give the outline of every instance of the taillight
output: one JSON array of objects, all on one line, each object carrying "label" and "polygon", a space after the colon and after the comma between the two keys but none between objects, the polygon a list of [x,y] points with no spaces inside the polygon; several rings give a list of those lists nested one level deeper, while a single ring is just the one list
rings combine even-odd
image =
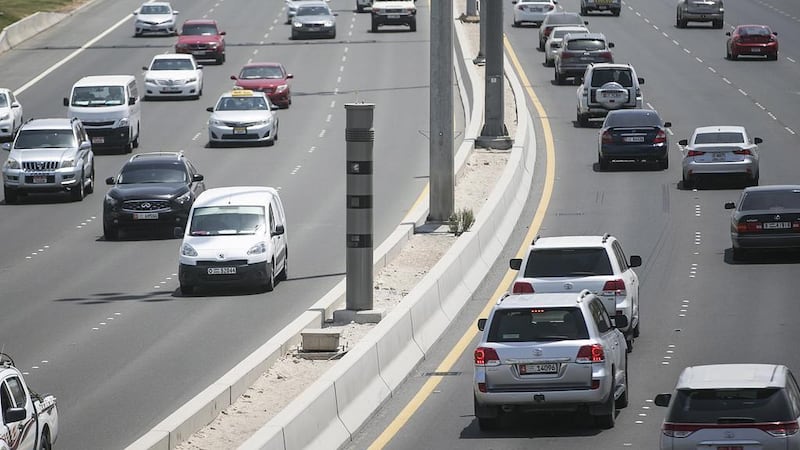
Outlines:
[{"label": "taillight", "polygon": [[757,428],[775,437],[786,437],[794,435],[800,430],[800,426],[797,421],[791,421],[789,422],[783,422],[759,424],[756,425]]},{"label": "taillight", "polygon": [[579,55],[566,51],[562,51],[561,56],[561,58],[562,60],[571,59],[574,57],[578,56]]},{"label": "taillight", "polygon": [[600,385],[600,380],[594,380],[593,378],[592,382],[591,387],[592,390],[596,390],[599,389]]},{"label": "taillight", "polygon": [[609,51],[604,51],[599,53],[599,56],[604,59],[609,60],[609,61],[613,59],[612,57],[612,53]]},{"label": "taillight", "polygon": [[659,130],[654,140],[655,145],[656,144],[661,144],[665,143],[667,138],[666,134],[663,130]]},{"label": "taillight", "polygon": [[602,362],[605,360],[604,355],[604,350],[601,344],[593,344],[591,345],[585,345],[580,348],[578,353],[576,357],[576,363],[587,363]]},{"label": "taillight", "polygon": [[548,11],[552,11],[554,8],[554,6],[552,5],[548,5],[547,7]]},{"label": "taillight", "polygon": [[530,294],[534,293],[534,289],[532,283],[524,281],[518,281],[513,284],[512,290],[512,294]]},{"label": "taillight", "polygon": [[741,155],[752,155],[751,151],[748,149],[741,149],[733,151],[734,154]]},{"label": "taillight", "polygon": [[754,222],[738,222],[736,225],[737,232],[741,233],[752,232],[759,232],[763,230],[762,224],[759,222],[752,221]]},{"label": "taillight", "polygon": [[496,366],[500,364],[500,360],[498,355],[495,349],[490,347],[478,347],[474,352],[474,361],[475,365],[488,366]]},{"label": "taillight", "polygon": [[705,154],[705,152],[694,150],[690,150],[687,152],[687,156],[690,157],[696,156],[700,156]]},{"label": "taillight", "polygon": [[604,131],[601,137],[601,142],[604,144],[610,144],[613,142],[613,138],[611,132],[609,131]]},{"label": "taillight", "polygon": [[543,30],[543,35],[548,38],[552,31],[552,29],[551,27],[547,27]]},{"label": "taillight", "polygon": [[703,428],[704,427],[700,425],[690,424],[677,424],[669,423],[665,422],[662,426],[662,433],[666,436],[676,438],[683,438],[687,437],[693,433]]}]

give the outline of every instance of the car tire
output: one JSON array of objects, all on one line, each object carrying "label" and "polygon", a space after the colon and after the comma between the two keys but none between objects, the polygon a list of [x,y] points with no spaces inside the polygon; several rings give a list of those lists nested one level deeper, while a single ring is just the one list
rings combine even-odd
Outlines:
[{"label": "car tire", "polygon": [[484,418],[478,417],[478,428],[482,431],[491,431],[496,430],[499,426],[499,418]]},{"label": "car tire", "polygon": [[263,285],[263,289],[267,292],[270,292],[274,290],[275,284],[274,261],[267,264],[267,268],[266,279]]},{"label": "car tire", "polygon": [[13,189],[9,189],[8,187],[4,187],[4,193],[5,203],[8,204],[14,204],[18,202],[19,198],[18,192],[17,191]]},{"label": "car tire", "polygon": [[725,59],[730,60],[732,60],[732,55],[730,49],[729,49],[726,44],[726,54]]},{"label": "car tire", "polygon": [[371,23],[371,32],[373,33],[377,33],[379,27],[377,21],[373,20]]},{"label": "car tire", "polygon": [[777,52],[774,54],[767,55],[767,60],[771,60],[773,61],[778,59],[778,55]]},{"label": "car tire", "polygon": [[359,13],[363,13],[364,11],[364,10],[363,6],[359,5],[356,5],[356,12]]},{"label": "car tire", "polygon": [[520,22],[519,22],[515,20],[515,21],[512,22],[512,27],[516,27],[515,28],[520,26]]},{"label": "car tire", "polygon": [[138,148],[139,146],[140,129],[138,125],[137,126],[136,136],[131,143],[132,148]]},{"label": "car tire", "polygon": [[412,32],[416,32],[417,30],[417,26],[416,19],[414,19],[409,25],[411,33]]},{"label": "car tire", "polygon": [[600,170],[602,171],[606,171],[610,169],[610,161],[606,158],[602,156],[598,156],[598,165]]},{"label": "car tire", "polygon": [[755,173],[757,174],[749,180],[749,186],[758,186],[759,182],[760,175],[759,173]]},{"label": "car tire", "polygon": [[111,226],[111,225],[104,223],[103,228],[103,236],[106,241],[115,241],[119,239],[119,229]]},{"label": "car tire", "polygon": [[277,280],[280,281],[286,281],[288,278],[288,251],[287,249],[284,259],[284,265],[282,269],[277,276]]},{"label": "car tire", "polygon": [[634,348],[634,338],[631,332],[631,334],[625,336],[626,342],[626,353],[632,353],[632,352]]},{"label": "car tire", "polygon": [[[633,336],[634,338],[638,338],[640,335],[640,323],[638,320],[637,323],[633,330]],[[626,366],[627,368],[627,365]]]},{"label": "car tire", "polygon": [[658,161],[658,165],[659,169],[663,170],[667,170],[669,167],[669,161],[668,157],[666,157]]},{"label": "car tire", "polygon": [[85,179],[83,174],[80,179],[76,188],[70,191],[72,201],[82,201],[85,197]]},{"label": "car tire", "polygon": [[542,42],[541,39],[538,46],[538,50],[540,51],[544,51],[544,42]]},{"label": "car tire", "polygon": [[723,21],[724,20],[716,20],[712,22],[712,24],[713,28],[718,29],[722,29],[724,24]]},{"label": "car tire", "polygon": [[738,59],[738,55],[732,48],[730,51],[730,60],[736,60]]},{"label": "car tire", "polygon": [[620,396],[615,402],[615,409],[622,409],[626,408],[629,404],[628,389],[629,389],[628,376],[628,359],[626,354],[625,359],[625,364],[624,379],[625,377],[624,386],[624,391]]},{"label": "car tire", "polygon": [[694,177],[684,175],[682,177],[682,188],[685,190],[691,189],[695,185],[695,181]]},{"label": "car tire", "polygon": [[[599,415],[594,416],[594,420],[596,425],[603,429],[611,429],[615,427],[616,411],[613,387],[609,394],[608,399],[602,404],[603,413]],[[611,373],[613,374],[614,370],[613,367]]]},{"label": "car tire", "polygon": [[94,164],[92,164],[92,167],[90,173],[89,183],[87,187],[86,188],[86,194],[91,194],[94,192],[95,184],[95,171]]},{"label": "car tire", "polygon": [[42,433],[41,440],[37,450],[52,450],[52,445],[49,428],[45,427]]},{"label": "car tire", "polygon": [[588,12],[586,8],[582,5],[580,7],[580,15],[583,16],[587,16],[588,14]]},{"label": "car tire", "polygon": [[612,11],[613,16],[618,17],[620,16],[621,10],[616,10]]},{"label": "car tire", "polygon": [[560,74],[557,70],[554,70],[554,80],[557,85],[561,85],[564,83],[565,79],[565,77]]},{"label": "car tire", "polygon": [[589,126],[589,120],[588,116],[579,112],[577,114],[577,122],[578,126],[584,128]]}]

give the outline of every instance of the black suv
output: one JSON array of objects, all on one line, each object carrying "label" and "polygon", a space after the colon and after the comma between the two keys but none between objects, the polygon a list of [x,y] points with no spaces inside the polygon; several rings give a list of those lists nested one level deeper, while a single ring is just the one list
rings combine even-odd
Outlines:
[{"label": "black suv", "polygon": [[113,186],[105,195],[103,207],[103,226],[105,240],[116,240],[119,236],[119,230],[124,227],[147,229],[159,226],[185,227],[191,207],[195,199],[205,188],[203,177],[185,157],[182,153],[168,152],[136,154],[124,165],[117,177],[106,178],[106,184]]}]

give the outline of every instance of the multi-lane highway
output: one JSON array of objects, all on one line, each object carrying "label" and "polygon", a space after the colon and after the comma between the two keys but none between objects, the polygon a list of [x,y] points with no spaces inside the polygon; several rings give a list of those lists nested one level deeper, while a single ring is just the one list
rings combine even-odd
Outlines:
[{"label": "multi-lane highway", "polygon": [[[68,449],[122,449],[218,378],[302,312],[342,278],[344,272],[345,184],[344,103],[362,100],[375,103],[375,240],[380,243],[403,217],[425,185],[428,172],[428,57],[428,6],[420,3],[418,32],[369,31],[369,14],[356,14],[351,0],[333,0],[329,3],[338,16],[336,40],[290,41],[283,1],[227,0],[210,1],[174,0],[172,5],[180,11],[179,20],[206,17],[216,19],[227,33],[227,62],[221,66],[206,64],[204,94],[199,101],[144,102],[141,145],[137,152],[183,150],[204,176],[207,187],[253,184],[278,187],[287,210],[289,245],[289,279],[270,293],[215,291],[206,296],[182,297],[176,278],[179,241],[163,235],[133,235],[116,243],[102,240],[101,205],[107,187],[101,183],[82,203],[72,203],[58,196],[37,197],[16,205],[0,205],[0,283],[4,307],[0,320],[0,347],[14,357],[33,388],[58,395],[61,420],[58,447]],[[100,1],[0,57],[1,84],[18,92],[27,117],[62,117],[67,113],[61,102],[74,81],[85,75],[136,74],[141,84],[142,68],[155,54],[172,51],[173,37],[134,38],[131,12],[141,4],[136,0]],[[280,111],[280,141],[273,147],[208,148],[205,107],[213,105],[219,94],[233,86],[229,77],[250,61],[281,61],[294,76],[292,108]],[[96,160],[98,181],[114,175],[129,155],[98,153]]]},{"label": "multi-lane highway", "polygon": [[[798,183],[800,117],[796,113],[800,98],[800,4],[786,0],[725,1],[726,27],[718,31],[701,24],[685,29],[675,29],[675,1],[650,0],[624,3],[621,17],[588,16],[590,30],[602,32],[615,44],[615,61],[632,63],[646,82],[643,88],[646,103],[672,123],[670,169],[619,167],[607,172],[597,171],[597,127],[585,129],[575,126],[576,86],[555,86],[552,69],[543,66],[544,55],[536,49],[536,28],[511,28],[511,2],[503,2],[508,50],[520,60],[517,69],[545,109],[543,115],[531,106],[536,119],[540,150],[545,146],[544,132],[551,127],[554,140],[554,158],[540,151],[534,191],[517,231],[478,296],[468,304],[430,356],[356,437],[349,448],[366,448],[380,437],[380,444],[393,449],[445,448],[452,449],[580,449],[657,448],[663,411],[650,402],[656,393],[671,391],[682,368],[690,364],[741,362],[783,363],[800,372],[800,358],[793,349],[800,336],[796,323],[800,314],[793,281],[800,273],[797,255],[763,255],[746,263],[731,262],[728,213],[722,203],[737,200],[741,187],[729,185],[707,186],[696,191],[679,189],[680,157],[677,141],[690,135],[695,126],[718,124],[745,125],[753,136],[762,137],[761,184]],[[541,196],[552,193],[539,234],[546,235],[612,233],[620,238],[627,253],[643,255],[644,264],[638,271],[641,282],[642,333],[629,357],[630,406],[619,412],[615,429],[599,431],[584,420],[562,415],[525,415],[497,432],[481,432],[473,415],[472,380],[474,339],[450,367],[442,362],[490,301],[502,291],[507,259],[522,246]],[[779,61],[725,61],[725,31],[740,23],[764,23],[779,33],[781,50]],[[560,8],[578,12],[578,0],[561,0]],[[544,164],[555,166],[554,182],[545,179]]]}]

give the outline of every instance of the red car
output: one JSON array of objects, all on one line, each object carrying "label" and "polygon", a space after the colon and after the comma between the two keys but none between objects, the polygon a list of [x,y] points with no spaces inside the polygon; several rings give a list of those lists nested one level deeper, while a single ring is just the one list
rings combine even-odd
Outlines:
[{"label": "red car", "polygon": [[216,21],[209,19],[192,19],[184,21],[175,48],[175,53],[186,53],[194,55],[195,59],[214,59],[218,65],[225,62],[225,43],[224,38],[226,31],[220,31]]},{"label": "red car", "polygon": [[287,72],[283,65],[279,63],[253,63],[245,65],[241,70],[238,76],[232,74],[231,79],[236,81],[235,86],[250,90],[264,92],[269,98],[272,103],[283,108],[288,108],[291,103],[291,88],[288,80],[293,78],[292,74]]},{"label": "red car", "polygon": [[778,47],[777,32],[772,32],[769,27],[762,25],[738,25],[733,32],[725,33],[729,37],[727,41],[726,52],[727,59],[734,60],[741,56],[765,56],[769,60],[777,60],[778,56]]}]

